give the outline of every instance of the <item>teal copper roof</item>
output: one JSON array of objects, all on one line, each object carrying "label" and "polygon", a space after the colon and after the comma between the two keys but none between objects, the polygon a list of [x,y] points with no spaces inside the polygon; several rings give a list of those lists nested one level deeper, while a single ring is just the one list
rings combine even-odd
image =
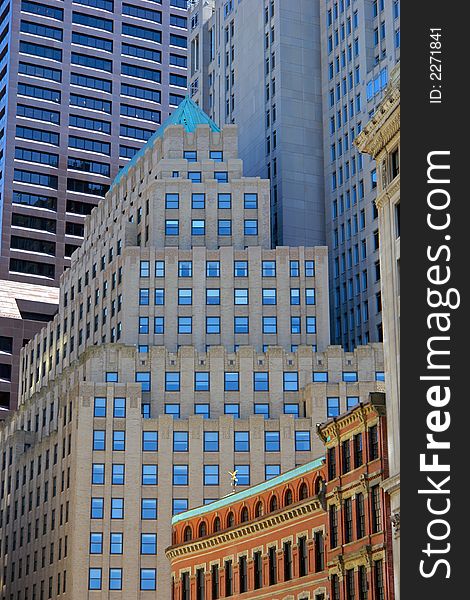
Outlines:
[{"label": "teal copper roof", "polygon": [[166,128],[171,125],[182,125],[187,132],[193,132],[200,125],[207,124],[214,131],[219,132],[220,128],[210,118],[189,96],[186,96],[175,111],[169,116],[148,140],[144,146],[138,151],[125,167],[120,170],[116,176],[111,186],[111,189],[118,184],[122,177],[126,175],[128,172],[154,143],[156,139],[162,137]]},{"label": "teal copper roof", "polygon": [[237,493],[231,494],[209,504],[194,508],[174,516],[172,519],[172,526],[181,521],[185,521],[197,516],[200,516],[209,513],[240,501],[286,483],[295,478],[319,468],[324,464],[324,457],[320,457],[301,466],[286,472],[276,477]]}]

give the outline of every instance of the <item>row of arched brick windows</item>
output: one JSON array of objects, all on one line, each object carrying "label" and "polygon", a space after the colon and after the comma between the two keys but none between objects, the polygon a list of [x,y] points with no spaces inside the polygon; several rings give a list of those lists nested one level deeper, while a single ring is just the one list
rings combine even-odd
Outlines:
[{"label": "row of arched brick windows", "polygon": [[[300,483],[296,491],[289,486],[282,495],[274,493],[270,498],[267,504],[267,511],[264,501],[260,499],[255,503],[254,508],[253,515],[250,515],[250,509],[246,505],[241,508],[237,523],[234,511],[230,510],[223,521],[218,515],[213,519],[210,531],[206,521],[201,521],[194,532],[193,527],[189,524],[184,528],[182,542],[188,542],[194,539],[205,537],[207,535],[216,533],[225,529],[229,529],[235,526],[263,516],[300,501],[307,499],[311,494],[308,483],[304,481]],[[323,482],[320,476],[315,481],[314,491],[317,495],[321,490]]]}]

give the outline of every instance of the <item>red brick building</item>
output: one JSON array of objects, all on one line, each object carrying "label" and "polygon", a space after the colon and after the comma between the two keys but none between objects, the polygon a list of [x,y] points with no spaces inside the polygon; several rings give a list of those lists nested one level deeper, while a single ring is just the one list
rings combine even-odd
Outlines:
[{"label": "red brick building", "polygon": [[387,475],[385,406],[383,394],[371,394],[370,401],[318,427],[318,432],[325,445],[327,459],[318,459],[265,482],[207,505],[176,515],[173,519],[173,544],[166,552],[172,568],[173,600],[215,600],[228,597],[248,599],[293,600],[393,600],[389,530],[390,526],[389,511],[380,483]]}]

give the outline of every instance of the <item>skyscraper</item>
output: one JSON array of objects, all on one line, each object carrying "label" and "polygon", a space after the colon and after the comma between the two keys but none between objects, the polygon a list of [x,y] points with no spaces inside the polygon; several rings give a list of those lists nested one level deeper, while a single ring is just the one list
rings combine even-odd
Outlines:
[{"label": "skyscraper", "polygon": [[[0,8],[0,169],[2,176],[0,182],[0,280],[16,281],[22,297],[28,297],[28,286],[58,286],[61,274],[70,264],[71,253],[82,243],[84,218],[105,194],[114,177],[184,97],[186,88],[187,0],[85,0],[45,1],[19,0],[15,2],[3,2]],[[19,348],[23,343],[24,333],[40,328],[40,322],[50,318],[50,311],[44,309],[34,292],[28,306],[17,306],[20,317],[13,323],[0,321],[2,332],[9,328],[5,345],[13,348],[9,356],[1,355],[1,361],[12,374],[1,386],[1,404],[15,406]]]},{"label": "skyscraper", "polygon": [[21,352],[20,407],[0,427],[0,586],[2,596],[45,597],[82,600],[90,593],[127,599],[170,598],[170,566],[163,551],[171,544],[171,515],[221,497],[230,492],[229,471],[238,470],[240,488],[263,481],[318,456],[322,446],[313,433],[316,423],[358,404],[383,386],[383,358],[380,344],[365,346],[350,354],[329,345],[326,247],[270,248],[269,182],[258,177],[245,177],[237,146],[237,127],[228,124],[221,131],[191,100],[186,98],[115,180],[106,196],[85,221],[85,240],[60,282],[60,311]]},{"label": "skyscraper", "polygon": [[325,196],[326,238],[329,249],[330,299],[332,330],[332,340],[348,349],[373,341],[382,341],[382,310],[378,215],[375,203],[377,188],[377,175],[375,165],[371,159],[358,151],[353,142],[373,114],[383,95],[390,73],[400,56],[399,0],[328,0],[321,3],[321,30],[324,146],[325,164]]},{"label": "skyscraper", "polygon": [[190,61],[189,84],[191,96],[218,124],[235,123],[239,126],[240,156],[244,162],[247,175],[265,177],[271,180],[271,208],[273,245],[323,245],[325,240],[323,170],[320,35],[320,3],[301,0],[245,0],[241,2],[221,0],[196,0],[191,3],[189,15]]},{"label": "skyscraper", "polygon": [[376,196],[376,171],[370,159],[361,155],[352,142],[373,113],[388,82],[389,73],[398,60],[400,51],[399,0],[329,0],[325,2],[312,2],[273,0],[236,2],[228,0],[195,0],[190,11],[190,68],[189,77],[191,96],[219,123],[237,123],[240,128],[240,154],[246,165],[248,174],[265,176],[271,179],[273,243],[292,245],[326,243],[329,248],[330,296],[332,340],[348,349],[382,339],[379,245],[379,229],[374,201]]}]

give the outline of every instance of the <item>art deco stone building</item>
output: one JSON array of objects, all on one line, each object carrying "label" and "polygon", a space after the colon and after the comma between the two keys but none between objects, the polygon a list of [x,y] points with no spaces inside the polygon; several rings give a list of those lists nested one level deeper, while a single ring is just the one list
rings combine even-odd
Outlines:
[{"label": "art deco stone building", "polygon": [[373,157],[376,162],[378,177],[378,193],[376,202],[378,213],[380,236],[383,241],[380,254],[383,275],[382,282],[383,318],[384,328],[384,354],[387,383],[388,445],[390,465],[390,477],[383,485],[390,495],[394,533],[395,585],[397,599],[399,594],[400,478],[400,87],[399,66],[392,73],[391,81],[384,99],[373,118],[367,125],[357,141],[359,148]]},{"label": "art deco stone building", "polygon": [[269,248],[269,181],[245,177],[238,157],[236,126],[220,129],[187,98],[117,178],[105,198],[86,220],[84,241],[61,280],[59,314],[21,351],[21,407],[1,427],[0,516],[3,540],[0,546],[0,587],[3,597],[25,600],[52,598],[150,598],[169,599],[170,571],[164,552],[171,542],[170,522],[172,514],[225,496],[230,490],[228,471],[238,468],[241,486],[258,483],[311,460],[321,452],[321,445],[312,434],[315,424],[355,404],[383,386],[383,362],[380,344],[368,346],[349,354],[329,345],[326,248]]},{"label": "art deco stone building", "polygon": [[172,570],[173,599],[178,600],[198,600],[228,597],[279,600],[371,599],[382,600],[393,598],[388,500],[380,485],[387,474],[385,410],[383,393],[372,393],[366,402],[342,415],[319,426],[319,434],[325,445],[326,458],[314,460],[270,480],[173,517],[173,544],[166,551]]}]

